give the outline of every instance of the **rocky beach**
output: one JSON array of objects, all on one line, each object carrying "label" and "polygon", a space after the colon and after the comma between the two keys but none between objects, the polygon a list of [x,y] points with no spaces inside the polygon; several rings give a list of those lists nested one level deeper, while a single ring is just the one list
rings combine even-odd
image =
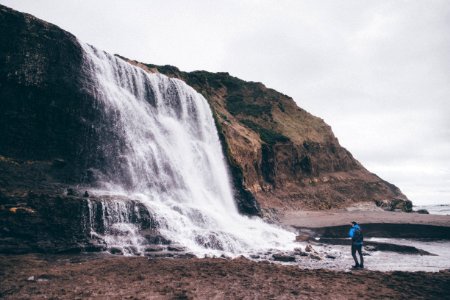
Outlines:
[{"label": "rocky beach", "polygon": [[[0,255],[0,297],[7,299],[37,299],[46,298],[69,299],[85,298],[100,299],[253,299],[257,298],[274,299],[372,299],[376,298],[409,299],[444,299],[450,292],[450,259],[448,252],[450,240],[446,238],[424,240],[415,234],[420,232],[413,226],[434,226],[447,235],[450,231],[450,216],[426,215],[359,210],[326,212],[320,211],[303,212],[304,218],[297,219],[299,248],[306,250],[304,245],[310,245],[312,252],[288,252],[249,257],[225,258],[196,258],[172,251],[144,257],[130,257],[105,253]],[[351,270],[352,261],[348,245],[338,242],[344,239],[322,237],[331,236],[336,232],[324,230],[345,224],[351,218],[359,220],[364,219],[379,224],[399,225],[398,231],[377,226],[374,232],[376,236],[383,232],[391,238],[373,238],[369,230],[365,252],[366,270]],[[411,249],[432,250],[432,255],[416,252]],[[442,247],[430,248],[430,244],[442,243]],[[306,231],[305,222],[315,228]],[[398,239],[402,235],[408,235],[408,239]],[[392,246],[404,245],[408,241],[406,248]],[[392,222],[393,217],[401,222]]]},{"label": "rocky beach", "polygon": [[0,256],[0,297],[4,299],[182,299],[373,299],[444,299],[450,294],[450,271],[430,272],[382,272],[362,270],[345,272],[322,269],[307,270],[297,266],[287,266],[266,262],[254,262],[244,258],[230,259],[211,258],[201,259],[150,259],[143,257],[126,257],[106,255],[29,255],[16,256]]}]

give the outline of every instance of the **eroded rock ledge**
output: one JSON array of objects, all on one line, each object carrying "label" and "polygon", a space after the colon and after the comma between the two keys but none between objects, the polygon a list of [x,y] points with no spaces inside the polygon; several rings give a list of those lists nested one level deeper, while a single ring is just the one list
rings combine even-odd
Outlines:
[{"label": "eroded rock ledge", "polygon": [[[141,246],[160,244],[167,245],[172,242],[159,235],[157,229],[158,225],[151,213],[142,203],[131,199],[106,196],[98,197],[88,197],[72,192],[58,195],[41,193],[28,192],[22,195],[8,195],[0,194],[0,253],[17,254],[32,252],[47,253],[70,253],[103,251],[108,249],[103,236],[107,235],[120,237],[123,232],[111,225],[119,223],[126,223],[133,224],[143,240]],[[121,249],[112,247],[109,252],[117,251],[138,254],[139,249]],[[120,212],[116,209],[120,203]],[[142,254],[146,249],[142,249]]]}]

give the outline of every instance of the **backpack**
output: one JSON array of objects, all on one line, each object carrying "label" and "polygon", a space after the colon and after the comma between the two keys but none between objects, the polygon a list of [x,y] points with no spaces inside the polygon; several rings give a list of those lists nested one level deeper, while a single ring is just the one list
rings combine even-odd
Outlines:
[{"label": "backpack", "polygon": [[363,234],[361,230],[362,229],[356,229],[353,234],[352,241],[357,243],[361,243],[363,240]]}]

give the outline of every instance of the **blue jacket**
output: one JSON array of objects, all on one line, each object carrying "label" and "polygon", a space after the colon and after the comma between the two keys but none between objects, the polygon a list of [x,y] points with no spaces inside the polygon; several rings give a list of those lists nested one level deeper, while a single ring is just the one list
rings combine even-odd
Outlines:
[{"label": "blue jacket", "polygon": [[[357,229],[361,230],[360,226],[357,224],[356,224],[350,229],[349,233],[349,237],[353,239],[354,233]],[[358,246],[363,244],[363,242],[361,241],[353,241],[352,239],[352,244],[357,245],[358,245]]]}]

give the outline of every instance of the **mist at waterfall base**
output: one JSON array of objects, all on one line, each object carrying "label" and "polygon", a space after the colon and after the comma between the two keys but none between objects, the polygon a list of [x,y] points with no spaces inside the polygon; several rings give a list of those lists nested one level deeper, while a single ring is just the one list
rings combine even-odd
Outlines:
[{"label": "mist at waterfall base", "polygon": [[[84,51],[84,68],[88,78],[86,87],[95,98],[104,114],[106,127],[115,132],[115,138],[102,140],[100,146],[107,166],[96,174],[102,187],[91,192],[98,195],[115,195],[139,201],[151,212],[157,223],[159,233],[168,239],[183,246],[195,255],[225,255],[234,256],[272,249],[286,250],[294,248],[295,234],[264,222],[260,219],[240,215],[235,204],[223,154],[211,111],[205,98],[180,80],[169,78],[160,74],[150,74],[114,56],[80,42]],[[111,228],[104,234],[99,234],[92,230],[91,234],[96,235],[105,241],[108,247],[120,247],[126,255],[132,253],[129,249],[141,254],[145,241],[139,234],[138,228],[129,217],[123,200],[105,201],[104,208],[113,219],[104,223]]]}]

